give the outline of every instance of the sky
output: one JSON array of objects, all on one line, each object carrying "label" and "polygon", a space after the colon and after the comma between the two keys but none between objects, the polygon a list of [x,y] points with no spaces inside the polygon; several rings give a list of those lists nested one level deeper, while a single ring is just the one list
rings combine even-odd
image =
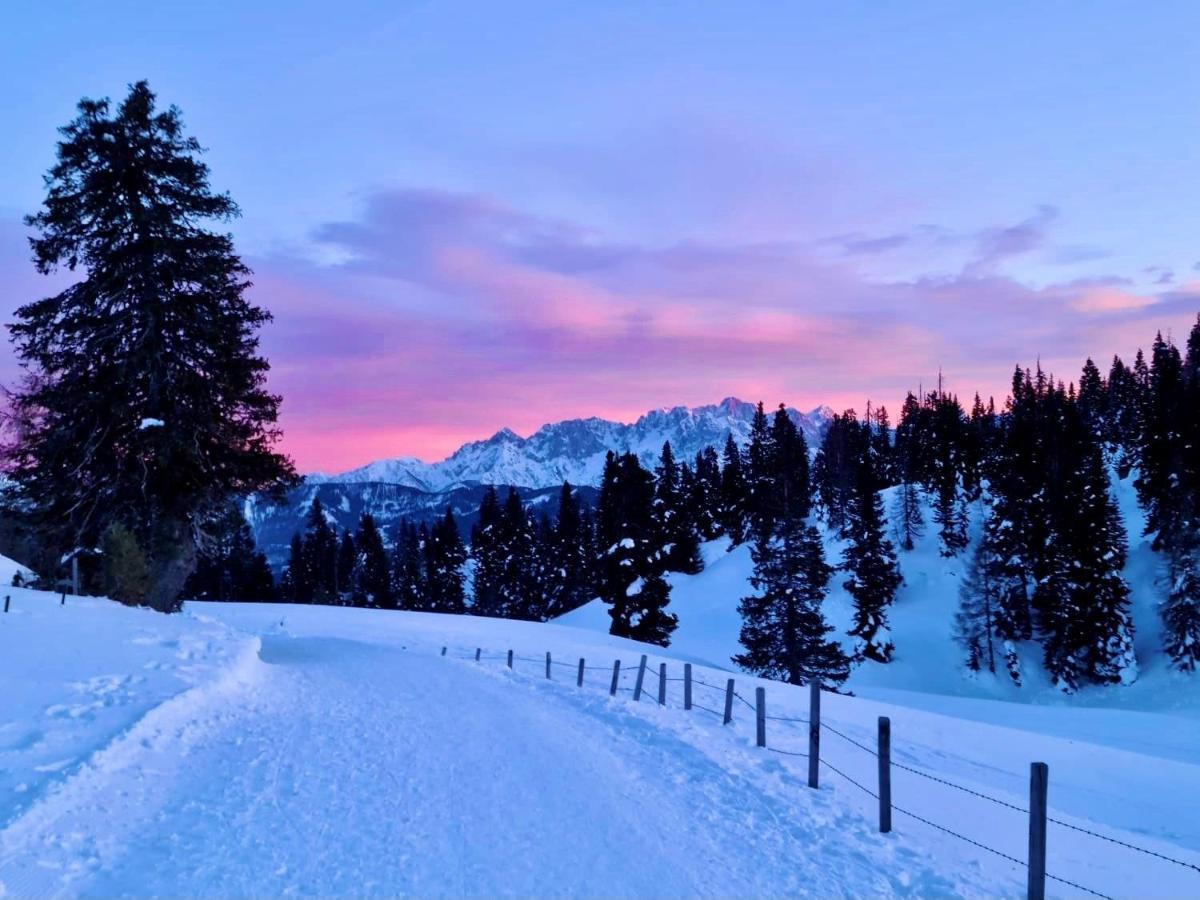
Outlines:
[{"label": "sky", "polygon": [[[275,315],[261,339],[282,404],[283,446],[303,471],[347,469],[377,458],[410,455],[433,460],[505,426],[526,435],[547,421],[596,415],[629,421],[652,407],[713,403],[728,395],[800,407],[898,407],[906,391],[938,379],[967,399],[976,391],[1003,399],[1014,365],[1041,365],[1070,381],[1086,357],[1131,356],[1160,330],[1182,339],[1200,311],[1200,252],[1194,218],[1200,206],[1200,7],[1193,2],[811,4],[479,2],[36,3],[15,0],[0,16],[0,305],[5,315],[62,283],[32,271],[22,216],[38,209],[57,134],[82,96],[122,98],[129,83],[145,78],[206,148],[214,188],[231,193],[244,215],[230,228],[255,277],[251,297]],[[0,349],[0,382],[13,383],[19,369],[8,345]]]}]

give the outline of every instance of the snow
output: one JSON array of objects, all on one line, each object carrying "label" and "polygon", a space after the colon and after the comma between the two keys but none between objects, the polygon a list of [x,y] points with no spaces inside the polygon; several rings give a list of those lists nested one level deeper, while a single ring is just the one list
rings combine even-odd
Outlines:
[{"label": "snow", "polygon": [[[753,714],[739,702],[729,728],[706,711],[681,709],[681,684],[670,681],[665,709],[655,703],[658,662],[679,678],[686,640],[665,652],[576,627],[439,615],[307,606],[189,603],[182,615],[166,616],[90,599],[13,589],[13,610],[0,621],[0,692],[0,894],[264,894],[771,895],[1021,895],[1024,869],[897,813],[893,834],[876,833],[874,800],[825,768],[820,791],[805,787],[805,760],[755,748]],[[894,760],[1022,807],[1031,759],[1049,762],[1053,816],[1199,865],[1200,742],[1193,730],[1160,747],[1156,717],[1127,710],[1043,709],[957,695],[935,711],[884,699],[825,695],[825,722],[848,738],[870,745],[879,714],[892,719]],[[1050,840],[1050,872],[1116,897],[1197,895],[1198,873],[1054,825]],[[1020,859],[1025,857],[1026,816],[896,769],[895,803]],[[824,759],[853,779],[873,787],[875,759],[831,731],[822,738]],[[737,675],[742,697],[763,685],[772,716],[806,717],[807,691]],[[650,649],[647,697],[606,694],[614,658],[631,685],[638,655]],[[771,719],[767,739],[776,750],[805,750],[806,725]],[[695,668],[697,679],[716,686],[727,677],[719,657]],[[708,578],[739,567],[737,551],[709,565]],[[697,702],[716,708],[721,698],[697,683]],[[1028,722],[1014,709],[1053,713],[1048,722]],[[573,684],[579,656],[589,665],[583,690]],[[553,681],[544,678],[544,651],[554,652]],[[504,653],[516,650],[516,670],[505,669]],[[1077,893],[1052,881],[1052,897]]]},{"label": "snow", "polygon": [[[307,476],[310,482],[368,483],[379,482],[399,484],[437,493],[473,483],[519,486],[529,488],[559,487],[565,479],[576,485],[599,485],[607,451],[635,453],[644,465],[653,469],[665,441],[670,441],[678,460],[691,460],[697,452],[711,446],[720,451],[730,433],[741,446],[747,444],[755,405],[735,398],[727,398],[718,404],[689,408],[684,406],[649,411],[631,425],[593,417],[546,424],[525,439],[506,427],[487,440],[468,442],[442,461],[430,463],[411,457],[379,460],[353,470],[334,475],[317,473]],[[832,413],[824,406],[807,413],[788,411],[814,447]]]},{"label": "snow", "polygon": [[140,421],[139,430],[146,430],[152,428],[165,426],[164,420],[157,418],[144,418]]}]

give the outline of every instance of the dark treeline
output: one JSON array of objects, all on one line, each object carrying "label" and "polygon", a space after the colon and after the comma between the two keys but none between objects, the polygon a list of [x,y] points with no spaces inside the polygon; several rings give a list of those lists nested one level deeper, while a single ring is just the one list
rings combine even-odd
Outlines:
[{"label": "dark treeline", "polygon": [[[835,414],[814,453],[783,406],[770,415],[759,405],[744,449],[732,440],[680,463],[667,443],[653,471],[631,453],[607,455],[597,506],[583,509],[570,485],[564,483],[555,516],[533,515],[513,488],[503,499],[491,488],[480,503],[478,523],[464,542],[451,511],[430,526],[404,522],[387,541],[368,515],[355,533],[336,534],[315,501],[304,533],[295,536],[278,596],[286,601],[479,614],[543,621],[599,598],[608,605],[612,633],[666,646],[678,621],[670,608],[670,574],[701,571],[700,543],[722,537],[751,546],[753,594],[742,599],[741,667],[798,684],[814,677],[834,686],[845,680],[855,660],[891,661],[890,608],[902,581],[897,551],[911,551],[928,534],[945,558],[964,557],[975,533],[954,625],[968,667],[1022,678],[1019,644],[1036,641],[1046,671],[1063,690],[1129,681],[1136,673],[1128,587],[1122,575],[1128,540],[1109,480],[1133,476],[1153,545],[1165,562],[1163,601],[1164,649],[1177,667],[1192,671],[1200,660],[1200,319],[1183,352],[1159,335],[1148,360],[1139,352],[1132,367],[1115,357],[1106,376],[1088,359],[1077,383],[1065,383],[1040,369],[1016,369],[1004,407],[975,395],[969,409],[943,388],[906,396],[894,428],[884,407]],[[208,596],[266,596],[270,589],[239,515],[232,517],[224,562],[200,567]],[[854,603],[851,649],[834,640],[821,606],[836,573]],[[839,548],[840,558],[828,560],[818,521]]]}]

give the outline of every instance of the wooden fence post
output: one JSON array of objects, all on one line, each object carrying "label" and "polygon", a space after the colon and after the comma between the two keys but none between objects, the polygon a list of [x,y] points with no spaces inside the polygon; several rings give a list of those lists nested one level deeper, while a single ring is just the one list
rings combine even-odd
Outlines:
[{"label": "wooden fence post", "polygon": [[578,687],[582,687],[584,682],[585,664],[585,659],[581,657],[578,664],[577,685]]},{"label": "wooden fence post", "polygon": [[691,663],[685,663],[684,668],[684,706],[685,710],[692,710],[692,667]]},{"label": "wooden fence post", "polygon": [[10,602],[10,596],[6,594],[5,598],[4,611],[6,614],[9,610]]},{"label": "wooden fence post", "polygon": [[1044,900],[1045,894],[1046,868],[1048,771],[1047,764],[1035,761],[1031,766],[1028,871],[1028,882],[1027,895],[1030,900]]},{"label": "wooden fence post", "polygon": [[756,687],[756,745],[761,748],[766,748],[766,722],[765,699],[765,688],[761,687]]},{"label": "wooden fence post", "polygon": [[66,592],[67,591],[63,590],[61,595],[60,606],[65,606],[65,602]]},{"label": "wooden fence post", "polygon": [[610,690],[610,696],[615,696],[617,693],[620,675],[620,660],[618,659],[614,661],[612,678]]},{"label": "wooden fence post", "polygon": [[659,682],[658,701],[660,706],[666,705],[666,671],[667,667],[665,663],[660,663],[659,672]]},{"label": "wooden fence post", "polygon": [[511,670],[513,667],[513,658],[514,654],[512,649],[507,651],[507,667]]},{"label": "wooden fence post", "polygon": [[818,682],[812,680],[810,687],[809,738],[808,781],[809,787],[816,789],[819,785],[820,731],[820,686]]},{"label": "wooden fence post", "polygon": [[635,701],[640,700],[642,692],[645,673],[647,662],[647,655],[642,655],[640,661],[635,685],[634,696]]},{"label": "wooden fence post", "polygon": [[441,650],[441,656],[445,657],[447,653],[447,647],[443,646]]},{"label": "wooden fence post", "polygon": [[545,665],[546,677],[547,679],[551,679],[551,655],[550,651],[546,651],[546,661]]},{"label": "wooden fence post", "polygon": [[480,661],[481,653],[481,648],[477,648],[475,653],[475,657],[474,658],[476,662]]},{"label": "wooden fence post", "polygon": [[735,688],[735,680],[730,677],[727,682],[724,711],[723,724],[728,725],[732,721],[733,713],[733,703]]},{"label": "wooden fence post", "polygon": [[891,778],[890,755],[890,718],[881,716],[878,720],[878,776],[879,798],[879,832],[888,834],[891,830]]}]

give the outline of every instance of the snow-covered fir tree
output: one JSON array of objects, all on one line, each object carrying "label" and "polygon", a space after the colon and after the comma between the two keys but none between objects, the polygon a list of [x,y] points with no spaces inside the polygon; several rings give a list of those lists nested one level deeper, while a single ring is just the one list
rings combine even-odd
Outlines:
[{"label": "snow-covered fir tree", "polygon": [[850,575],[844,586],[854,600],[854,623],[849,633],[858,639],[857,655],[882,663],[891,662],[894,647],[890,638],[888,611],[902,580],[893,544],[886,538],[882,498],[877,490],[872,468],[864,464],[860,468],[853,506],[848,519],[848,544],[844,552],[843,565]]},{"label": "snow-covered fir tree", "polygon": [[373,516],[363,513],[354,540],[357,555],[352,577],[353,605],[387,609],[395,608],[396,604],[393,592],[391,566],[382,536]]},{"label": "snow-covered fir tree", "polygon": [[664,611],[669,602],[669,586],[661,577],[664,571],[662,537],[653,513],[655,488],[653,475],[642,467],[635,454],[625,453],[619,457],[610,452],[606,458],[597,513],[597,541],[602,548],[597,584],[598,594],[609,607],[612,634],[667,645],[678,618]]}]

